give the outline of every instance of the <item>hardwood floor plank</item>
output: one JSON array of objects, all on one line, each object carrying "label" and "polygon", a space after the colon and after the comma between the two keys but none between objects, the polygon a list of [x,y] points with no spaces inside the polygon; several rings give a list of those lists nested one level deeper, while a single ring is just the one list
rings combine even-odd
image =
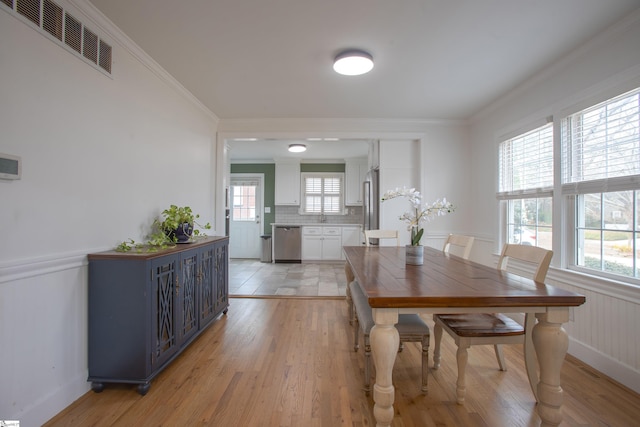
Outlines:
[{"label": "hardwood floor plank", "polygon": [[[46,427],[73,426],[274,426],[374,426],[373,399],[362,391],[364,367],[362,344],[359,352],[353,352],[353,327],[348,322],[346,302],[330,299],[234,299],[227,315],[220,318],[154,380],[147,395],[140,396],[133,385],[108,384],[102,393],[88,392],[47,423]],[[393,373],[396,392],[394,427],[454,426],[477,427],[523,427],[538,426],[540,421],[535,411],[535,400],[529,387],[520,346],[504,346],[509,371],[499,371],[492,347],[472,347],[467,368],[467,400],[464,406],[455,404],[456,361],[453,340],[443,337],[441,369],[430,372],[428,395],[420,393],[420,347],[415,343],[405,343],[405,349],[398,355]],[[640,396],[568,355],[562,371],[562,379],[565,395],[563,426],[635,426],[640,418]]]}]

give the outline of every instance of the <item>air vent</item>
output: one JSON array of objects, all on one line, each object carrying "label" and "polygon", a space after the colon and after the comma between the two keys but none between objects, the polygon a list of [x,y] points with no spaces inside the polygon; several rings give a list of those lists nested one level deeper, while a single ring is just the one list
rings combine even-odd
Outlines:
[{"label": "air vent", "polygon": [[36,25],[40,26],[40,0],[17,0],[16,4],[16,8],[17,12],[31,21]]},{"label": "air vent", "polygon": [[53,2],[49,0],[44,0],[43,5],[43,23],[42,28],[54,37],[60,41],[62,41],[62,35],[63,29],[62,20],[63,12],[62,8]]},{"label": "air vent", "polygon": [[83,56],[93,62],[97,64],[98,50],[98,39],[97,35],[92,32],[85,27],[83,33]]},{"label": "air vent", "polygon": [[85,26],[56,3],[51,0],[0,0],[0,9],[8,8],[13,15],[24,21],[36,26],[38,30],[52,40],[57,41],[60,46],[74,53],[105,72],[111,75],[112,67],[112,47],[103,40],[94,32]]},{"label": "air vent", "polygon": [[82,41],[82,24],[72,16],[66,12],[65,17],[65,44],[78,53],[81,53]]}]

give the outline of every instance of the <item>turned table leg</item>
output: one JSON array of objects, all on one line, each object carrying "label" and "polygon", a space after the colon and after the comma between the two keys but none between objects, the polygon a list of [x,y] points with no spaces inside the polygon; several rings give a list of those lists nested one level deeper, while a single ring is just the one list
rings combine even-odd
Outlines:
[{"label": "turned table leg", "polygon": [[398,315],[397,311],[386,311],[379,309],[373,309],[373,314],[376,325],[371,329],[370,337],[372,356],[375,365],[376,373],[376,379],[373,396],[374,400],[374,414],[376,421],[378,427],[389,426],[393,420],[394,412],[393,405],[395,396],[392,378],[392,372],[399,345],[399,335],[397,330],[394,325],[398,322]]},{"label": "turned table leg", "polygon": [[562,413],[561,408],[563,400],[563,391],[560,385],[560,372],[568,347],[568,336],[561,324],[567,322],[569,317],[568,308],[549,308],[547,313],[536,314],[538,322],[533,328],[533,342],[539,363],[540,373],[540,379],[537,386],[537,394],[538,402],[537,411],[542,421],[540,426],[544,427],[557,426],[562,422]]}]

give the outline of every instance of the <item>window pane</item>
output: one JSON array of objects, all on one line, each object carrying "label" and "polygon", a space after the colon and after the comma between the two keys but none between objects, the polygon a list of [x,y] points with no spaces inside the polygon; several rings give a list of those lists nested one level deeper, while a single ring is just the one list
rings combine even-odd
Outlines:
[{"label": "window pane", "polygon": [[233,221],[256,221],[256,186],[248,185],[232,185]]},{"label": "window pane", "polygon": [[499,191],[504,192],[551,187],[553,183],[553,128],[551,123],[521,135],[502,142],[499,151]]},{"label": "window pane", "polygon": [[551,223],[552,213],[552,199],[550,198],[536,198],[508,200],[508,218],[507,230],[508,236],[507,241],[510,243],[537,246],[552,250],[552,227]]},{"label": "window pane", "polygon": [[324,212],[327,213],[339,213],[340,211],[340,197],[338,196],[325,196],[324,199]]},{"label": "window pane", "polygon": [[609,273],[631,277],[638,277],[637,240],[638,223],[636,209],[639,192],[633,191],[614,192],[579,195],[577,201],[578,220],[576,232],[577,242],[577,265],[592,269]]},{"label": "window pane", "polygon": [[640,174],[640,88],[574,114],[564,119],[562,123],[563,182],[568,183],[629,176]]},{"label": "window pane", "polygon": [[307,195],[305,201],[305,208],[306,212],[311,213],[321,213],[322,211],[322,197],[320,196],[313,196]]}]

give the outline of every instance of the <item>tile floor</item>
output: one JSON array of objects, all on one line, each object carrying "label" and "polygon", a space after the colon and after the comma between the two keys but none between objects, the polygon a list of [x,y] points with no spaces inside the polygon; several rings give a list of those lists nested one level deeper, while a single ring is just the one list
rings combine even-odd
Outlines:
[{"label": "tile floor", "polygon": [[340,297],[345,296],[346,288],[346,280],[344,270],[344,262],[332,263],[304,263],[300,264],[286,263],[263,263],[256,259],[231,259],[229,266],[229,295],[234,296],[295,296],[308,297],[312,296],[329,297]]}]

